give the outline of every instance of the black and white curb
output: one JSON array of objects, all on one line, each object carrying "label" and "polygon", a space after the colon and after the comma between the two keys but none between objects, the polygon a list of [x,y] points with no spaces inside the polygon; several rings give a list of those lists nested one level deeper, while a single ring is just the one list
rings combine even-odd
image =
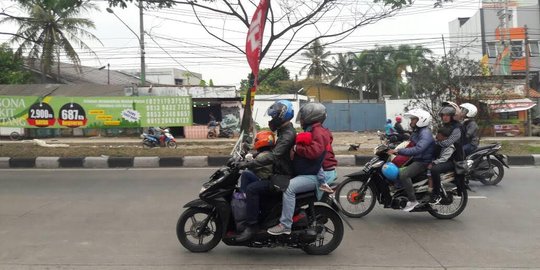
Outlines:
[{"label": "black and white curb", "polygon": [[[48,157],[26,158],[20,158],[0,157],[0,168],[145,168],[168,167],[215,167],[224,165],[228,160],[229,156],[195,156],[173,157],[113,157],[101,156],[99,157]],[[369,156],[348,155],[336,155],[339,166],[347,167],[354,166],[362,166],[373,157]],[[520,166],[540,166],[540,154],[522,156],[508,156],[509,165]]]}]

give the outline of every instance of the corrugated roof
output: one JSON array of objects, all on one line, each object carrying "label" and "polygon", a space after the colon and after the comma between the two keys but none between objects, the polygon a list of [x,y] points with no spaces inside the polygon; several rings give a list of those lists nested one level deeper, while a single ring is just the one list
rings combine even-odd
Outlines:
[{"label": "corrugated roof", "polygon": [[124,86],[120,85],[109,85],[87,84],[28,84],[24,85],[0,85],[0,95],[15,96],[43,96],[47,95],[56,96],[125,96]]},{"label": "corrugated roof", "polygon": [[[125,85],[140,84],[140,78],[115,70],[108,70],[107,66],[99,67],[82,66],[80,74],[75,68],[75,65],[61,62],[60,65],[60,82],[67,84],[89,84],[108,85],[108,75],[109,77],[110,85]],[[53,76],[57,77],[58,72],[58,67],[55,63],[51,69]],[[34,67],[27,67],[33,71],[38,72],[40,71]],[[36,61],[35,66],[39,66],[39,61]]]}]

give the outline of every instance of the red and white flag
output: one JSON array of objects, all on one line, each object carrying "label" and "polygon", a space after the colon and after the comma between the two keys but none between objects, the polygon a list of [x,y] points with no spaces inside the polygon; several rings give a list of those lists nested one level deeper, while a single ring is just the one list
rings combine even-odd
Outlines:
[{"label": "red and white flag", "polygon": [[259,68],[260,55],[262,48],[262,41],[265,23],[270,0],[261,0],[254,14],[247,34],[246,45],[246,52],[247,60],[254,75],[255,79],[255,86],[257,83]]}]

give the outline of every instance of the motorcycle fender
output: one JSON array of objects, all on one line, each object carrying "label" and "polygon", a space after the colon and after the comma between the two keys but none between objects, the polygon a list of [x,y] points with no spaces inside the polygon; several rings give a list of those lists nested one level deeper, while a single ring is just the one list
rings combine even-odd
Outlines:
[{"label": "motorcycle fender", "polygon": [[505,167],[509,168],[509,166],[507,164],[507,157],[504,155],[500,154],[496,154],[494,155],[493,155],[496,159],[500,161]]},{"label": "motorcycle fender", "polygon": [[196,199],[194,200],[193,200],[184,205],[183,208],[192,208],[190,207],[199,208],[204,208],[211,209],[214,207],[212,206],[206,202],[205,202],[200,199]]},{"label": "motorcycle fender", "polygon": [[369,178],[369,174],[365,172],[363,170],[350,174],[344,176],[349,178],[356,179],[357,179],[361,181],[367,181]]}]

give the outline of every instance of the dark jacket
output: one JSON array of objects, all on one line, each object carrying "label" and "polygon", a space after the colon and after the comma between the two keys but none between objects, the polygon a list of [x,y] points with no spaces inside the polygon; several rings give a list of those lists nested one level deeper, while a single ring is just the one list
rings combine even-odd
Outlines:
[{"label": "dark jacket", "polygon": [[259,167],[265,166],[270,164],[274,164],[273,172],[277,174],[293,175],[292,164],[290,157],[290,151],[294,145],[296,137],[296,131],[293,126],[291,122],[277,129],[277,140],[275,146],[270,153],[262,157],[255,160],[248,165],[248,168],[252,168],[252,166]]},{"label": "dark jacket", "polygon": [[412,156],[414,161],[418,161],[426,163],[430,163],[433,159],[434,145],[434,141],[432,133],[430,127],[423,127],[421,128],[416,128],[411,135],[411,140],[415,145],[411,147],[398,150],[398,154],[406,156]]},{"label": "dark jacket", "polygon": [[[269,179],[270,177],[273,173],[273,163],[258,167],[256,166],[250,166],[250,170],[261,179]],[[256,153],[253,157],[254,157],[254,161],[260,160],[265,158],[265,156],[270,154],[272,152],[268,150],[269,151],[264,151]]]},{"label": "dark jacket", "polygon": [[394,130],[399,134],[405,134],[405,131],[402,126],[401,123],[397,123],[397,121],[394,126]]},{"label": "dark jacket", "polygon": [[480,145],[479,144],[479,128],[477,123],[472,119],[466,119],[463,124],[464,129],[465,133],[464,144],[470,144],[476,146]]},{"label": "dark jacket", "polygon": [[460,161],[464,160],[463,143],[464,137],[465,139],[465,134],[463,126],[459,122],[455,121],[448,122],[443,125],[452,129],[451,135],[445,140],[437,143],[441,148],[445,148],[451,146],[449,145],[454,145],[456,150],[453,157],[453,160]]},{"label": "dark jacket", "polygon": [[[328,129],[323,127],[320,123],[316,123],[311,125],[309,129],[312,134],[312,143],[309,145],[296,145],[295,159],[299,158],[300,159],[309,160],[313,163],[320,163],[322,160],[322,168],[325,170],[330,170],[334,169],[337,165],[337,161],[332,147],[333,137],[331,133]],[[316,174],[317,172],[313,173],[309,171],[304,170],[295,166],[295,174]],[[321,157],[324,153],[324,159],[321,160]],[[316,170],[320,169],[320,167]]]}]

